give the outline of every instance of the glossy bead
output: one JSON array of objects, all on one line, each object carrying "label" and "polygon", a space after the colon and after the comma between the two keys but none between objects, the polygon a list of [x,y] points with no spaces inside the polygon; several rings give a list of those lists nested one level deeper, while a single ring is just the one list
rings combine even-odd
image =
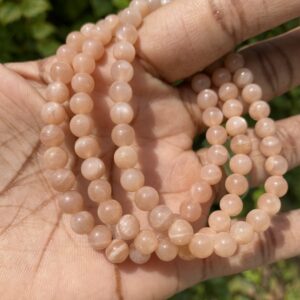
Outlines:
[{"label": "glossy bead", "polygon": [[207,158],[210,163],[220,166],[224,165],[228,159],[229,155],[227,149],[222,145],[213,145],[208,149],[207,154]]},{"label": "glossy bead", "polygon": [[243,203],[240,197],[234,194],[227,194],[223,196],[220,201],[220,209],[224,212],[230,216],[236,216],[240,214],[243,208]]},{"label": "glossy bead", "polygon": [[206,138],[209,144],[213,145],[217,144],[221,145],[225,143],[227,139],[227,133],[225,128],[221,126],[212,126],[211,128],[210,126],[206,132]]},{"label": "glossy bead", "polygon": [[261,119],[266,118],[270,115],[270,107],[268,103],[264,101],[257,101],[253,103],[252,103],[249,108],[249,114],[251,118],[257,121]]},{"label": "glossy bead", "polygon": [[168,238],[162,238],[164,239],[159,239],[158,245],[156,250],[155,252],[158,258],[163,261],[167,262],[171,261],[175,259],[178,253],[178,247],[171,242]]},{"label": "glossy bead", "polygon": [[196,201],[200,203],[204,203],[210,200],[211,200],[213,192],[211,186],[206,181],[202,180],[200,180],[193,184],[191,188],[191,196],[192,200]]},{"label": "glossy bead", "polygon": [[231,222],[230,218],[227,213],[223,211],[218,210],[211,213],[208,219],[208,223],[210,228],[217,232],[226,231],[230,228],[230,224]]},{"label": "glossy bead", "polygon": [[61,145],[64,141],[65,139],[65,135],[63,131],[59,126],[55,125],[48,125],[43,127],[40,133],[40,140],[42,144],[48,147],[52,147]]},{"label": "glossy bead", "polygon": [[116,226],[117,226],[118,233],[122,240],[131,240],[135,238],[139,232],[140,230],[140,225],[138,220],[135,216],[130,214],[126,214],[121,217]]},{"label": "glossy bead", "polygon": [[62,82],[53,82],[49,84],[46,89],[46,99],[49,101],[55,102],[62,103],[68,100],[69,98],[70,93],[68,87]]},{"label": "glossy bead", "polygon": [[67,169],[56,169],[51,175],[49,179],[52,186],[55,190],[61,192],[65,192],[71,189],[73,186],[75,182],[75,176],[71,170]]},{"label": "glossy bead", "polygon": [[136,264],[140,265],[143,264],[147,263],[151,257],[151,255],[149,254],[143,254],[135,248],[134,244],[131,244],[130,248],[129,255],[130,260]]},{"label": "glossy bead", "polygon": [[114,154],[114,161],[117,167],[121,168],[122,169],[126,169],[133,168],[136,164],[138,160],[137,152],[131,147],[129,146],[122,146],[117,149]]},{"label": "glossy bead", "polygon": [[153,229],[154,229],[161,232],[168,230],[172,223],[174,219],[174,216],[171,210],[165,205],[158,205],[151,210],[148,216],[149,222]]},{"label": "glossy bead", "polygon": [[131,100],[132,96],[132,89],[130,85],[126,82],[120,81],[116,81],[110,86],[109,91],[109,95],[113,101],[118,102],[128,102]]},{"label": "glossy bead", "polygon": [[189,247],[188,243],[187,245],[179,246],[178,249],[178,257],[183,260],[186,261],[191,261],[196,258],[195,257],[191,252],[189,248]]},{"label": "glossy bead", "polygon": [[271,175],[283,175],[287,172],[288,168],[288,163],[286,159],[283,156],[279,155],[273,155],[275,156],[270,156],[265,162],[265,168],[267,172]]},{"label": "glossy bead", "polygon": [[57,169],[65,167],[68,161],[68,156],[66,152],[66,151],[61,148],[57,147],[52,147],[48,149],[47,149],[44,154],[43,157],[43,162],[46,168],[54,170]]},{"label": "glossy bead", "polygon": [[189,248],[191,252],[195,257],[203,259],[208,257],[213,253],[214,249],[214,240],[209,235],[201,233],[196,233],[191,240],[189,244]]},{"label": "glossy bead", "polygon": [[135,192],[139,189],[144,185],[145,179],[143,174],[140,170],[132,168],[124,171],[121,176],[120,181],[121,185],[126,191],[131,192]]},{"label": "glossy bead", "polygon": [[231,226],[230,230],[230,234],[238,244],[245,244],[249,243],[253,240],[254,236],[254,231],[252,226],[248,223],[244,221],[237,221]]},{"label": "glossy bead", "polygon": [[252,146],[251,141],[249,137],[245,135],[237,135],[232,138],[230,143],[230,147],[233,152],[237,154],[248,154],[251,152],[252,148]]},{"label": "glossy bead", "polygon": [[82,49],[83,54],[89,55],[91,57],[95,60],[99,60],[103,55],[105,50],[103,44],[100,42],[96,40],[92,39],[88,39],[83,42]]},{"label": "glossy bead", "polygon": [[108,227],[104,225],[98,225],[93,228],[93,230],[89,233],[88,238],[89,244],[91,245],[93,249],[98,250],[102,250],[108,247],[112,240],[112,234]]},{"label": "glossy bead", "polygon": [[91,77],[91,75],[87,73],[76,73],[73,77],[71,83],[72,89],[73,87],[74,92],[79,93],[79,92],[86,93],[90,93],[93,91],[95,84],[93,77]]},{"label": "glossy bead", "polygon": [[259,148],[262,154],[267,157],[269,156],[276,155],[280,153],[282,149],[282,144],[280,140],[275,136],[267,136],[262,139],[260,143]]},{"label": "glossy bead", "polygon": [[83,199],[80,193],[76,191],[69,191],[67,192],[58,194],[57,197],[57,202],[60,209],[65,213],[69,214],[73,214],[78,212],[82,210],[83,206]]},{"label": "glossy bead", "polygon": [[75,49],[71,47],[66,45],[63,45],[59,47],[56,52],[56,56],[58,60],[59,61],[63,61],[70,64],[71,63],[73,59],[76,54],[76,50]]},{"label": "glossy bead", "polygon": [[241,102],[235,99],[232,99],[225,102],[222,107],[222,111],[225,117],[229,119],[229,118],[237,116],[241,116],[243,113],[243,106]]},{"label": "glossy bead", "polygon": [[79,138],[78,138],[76,142],[75,143],[75,152],[80,158],[85,159],[92,157],[99,156],[100,152],[100,147],[96,137],[92,136],[84,136]]},{"label": "glossy bead", "polygon": [[105,201],[111,198],[111,195],[112,191],[110,183],[106,180],[102,179],[98,179],[91,182],[88,187],[88,194],[90,199],[98,203]]},{"label": "glossy bead", "polygon": [[54,102],[49,102],[45,104],[42,106],[41,117],[44,123],[49,124],[59,124],[66,120],[67,115],[65,110],[63,106],[61,104]]},{"label": "glossy bead", "polygon": [[114,104],[110,111],[110,116],[112,121],[116,124],[129,124],[133,120],[134,114],[132,107],[129,104],[125,103],[118,103]]},{"label": "glossy bead", "polygon": [[150,11],[153,11],[157,9],[161,6],[161,1],[159,0],[147,0],[147,2],[149,6]]},{"label": "glossy bead", "polygon": [[81,167],[81,172],[84,178],[88,180],[95,180],[103,176],[105,172],[105,166],[102,160],[96,157],[90,157],[82,162]]},{"label": "glossy bead", "polygon": [[232,238],[230,234],[226,232],[220,232],[219,234],[218,232],[215,238],[214,251],[218,256],[223,257],[229,257],[233,255],[236,251],[237,249],[237,245],[236,241]]},{"label": "glossy bead", "polygon": [[95,61],[91,56],[83,53],[78,53],[74,58],[72,62],[72,65],[76,73],[86,73],[90,74],[94,72],[96,66]]},{"label": "glossy bead", "polygon": [[276,195],[268,193],[265,193],[261,195],[258,200],[257,205],[258,208],[263,210],[268,213],[268,214],[273,215],[277,214],[280,210],[281,206],[281,202],[279,198]]},{"label": "glossy bead", "polygon": [[169,228],[168,233],[168,237],[170,238],[171,242],[175,244],[176,245],[187,245],[190,241],[193,236],[193,228],[189,222],[185,220],[181,219],[176,219]]},{"label": "glossy bead", "polygon": [[245,176],[238,174],[235,173],[228,176],[225,181],[225,186],[228,193],[239,195],[242,195],[247,192],[249,188],[249,184],[248,181]]},{"label": "glossy bead", "polygon": [[209,127],[216,126],[221,124],[223,120],[223,115],[220,109],[215,107],[210,107],[206,109],[205,109],[202,114],[202,120],[205,125]]},{"label": "glossy bead", "polygon": [[113,80],[116,81],[122,81],[129,82],[133,78],[134,72],[133,68],[131,64],[124,60],[119,60],[114,63],[113,64],[111,68],[111,75]]},{"label": "glossy bead", "polygon": [[73,32],[69,33],[66,39],[66,42],[69,47],[75,49],[73,50],[77,51],[81,50],[82,44],[84,40],[84,37],[82,33],[78,32]]},{"label": "glossy bead", "polygon": [[261,100],[262,96],[262,90],[260,86],[256,84],[252,83],[245,86],[242,91],[242,97],[244,101],[248,103],[252,103],[256,101]]},{"label": "glossy bead", "polygon": [[274,176],[270,176],[265,182],[264,187],[267,193],[270,193],[275,195],[279,197],[282,197],[287,193],[288,189],[288,185],[286,180],[281,176],[276,176],[276,175]]},{"label": "glossy bead", "polygon": [[243,117],[235,116],[236,117],[231,117],[226,123],[226,127],[225,125],[228,134],[232,136],[243,134],[247,131],[247,123],[245,119]]},{"label": "glossy bead", "polygon": [[100,20],[95,27],[94,32],[93,38],[99,41],[104,45],[106,45],[110,43],[112,39],[112,31],[111,29],[112,23],[109,24],[109,22],[101,20]]},{"label": "glossy bead", "polygon": [[89,212],[85,211],[81,211],[71,216],[70,224],[73,231],[78,234],[85,234],[90,233],[93,228],[94,224],[94,219],[92,215]]},{"label": "glossy bead", "polygon": [[114,143],[116,145],[120,147],[123,146],[127,146],[131,145],[134,141],[135,137],[135,133],[132,127],[127,124],[117,124],[113,129],[111,135],[112,140]]},{"label": "glossy bead", "polygon": [[246,221],[250,224],[251,224],[255,232],[262,232],[268,229],[270,225],[271,222],[270,217],[264,210],[260,209],[254,209],[247,214]]},{"label": "glossy bead", "polygon": [[246,68],[241,68],[237,70],[236,70],[233,76],[233,82],[240,88],[242,88],[249,84],[250,84],[253,82],[254,78],[252,71]]},{"label": "glossy bead", "polygon": [[120,12],[119,17],[121,22],[125,24],[130,24],[134,26],[135,27],[139,27],[142,22],[142,17],[138,10],[131,7],[129,8],[127,8]]},{"label": "glossy bead", "polygon": [[214,90],[210,89],[204,89],[198,94],[197,99],[197,103],[201,110],[202,109],[207,109],[207,108],[216,106],[218,101],[218,96]]},{"label": "glossy bead", "polygon": [[101,202],[100,203],[98,209],[98,216],[101,221],[105,224],[107,224],[111,225],[115,224],[119,221],[122,216],[122,208],[119,202],[115,200],[111,199],[112,200],[108,200]]},{"label": "glossy bead", "polygon": [[116,240],[112,240],[112,241],[106,249],[105,252],[107,258],[111,263],[118,264],[124,262],[127,258],[129,254],[129,248],[126,242],[122,241],[124,240],[114,239]]},{"label": "glossy bead", "polygon": [[135,9],[139,11],[140,15],[141,14],[143,18],[144,17],[150,12],[150,8],[147,2],[147,0],[134,0],[130,2],[130,7]]},{"label": "glossy bead", "polygon": [[249,173],[252,169],[253,164],[251,159],[248,155],[242,154],[236,154],[230,159],[230,163],[229,163],[231,171],[234,173],[239,173],[237,174],[245,175]]},{"label": "glossy bead", "polygon": [[183,201],[180,206],[180,214],[182,218],[190,222],[194,222],[196,221],[200,218],[202,211],[201,206],[199,202],[190,200],[185,200],[187,201]]},{"label": "glossy bead", "polygon": [[241,54],[237,53],[231,53],[227,55],[224,61],[224,64],[227,69],[231,72],[234,72],[243,67],[245,63],[244,57]]},{"label": "glossy bead", "polygon": [[91,134],[93,129],[94,129],[94,124],[93,120],[89,115],[81,114],[76,114],[70,121],[70,130],[74,136],[79,137],[85,136]]},{"label": "glossy bead", "polygon": [[235,99],[237,98],[239,93],[238,89],[235,84],[229,82],[223,84],[219,87],[218,94],[220,98],[222,101],[226,101],[231,99]]},{"label": "glossy bead", "polygon": [[80,31],[85,38],[84,37],[83,43],[86,37],[87,38],[92,37],[96,26],[94,25],[96,24],[91,23],[87,23],[85,24],[81,27]]},{"label": "glossy bead", "polygon": [[231,74],[230,74],[229,70],[228,70],[224,68],[219,68],[215,70],[212,75],[212,82],[218,87],[220,87],[222,84],[230,82],[231,78]]},{"label": "glossy bead", "polygon": [[199,73],[194,76],[193,77],[191,83],[192,88],[196,94],[206,89],[209,89],[211,85],[211,81],[209,77],[205,74],[201,73]]},{"label": "glossy bead", "polygon": [[75,114],[85,114],[90,113],[93,109],[94,106],[93,101],[89,95],[85,93],[75,93],[70,100],[70,107],[71,111]]},{"label": "glossy bead", "polygon": [[135,196],[135,203],[137,207],[141,210],[145,211],[149,211],[156,207],[158,205],[159,201],[159,195],[157,191],[152,187],[147,186],[143,186],[138,190],[136,191]]},{"label": "glossy bead", "polygon": [[134,60],[136,53],[136,51],[133,45],[130,43],[126,41],[118,41],[113,47],[113,54],[116,60],[124,60],[130,62],[131,62]]},{"label": "glossy bead", "polygon": [[275,123],[272,119],[268,118],[262,118],[264,119],[260,119],[255,125],[255,132],[258,137],[263,138],[267,136],[271,136],[274,135],[276,130]]},{"label": "glossy bead", "polygon": [[116,31],[116,38],[121,41],[126,41],[132,44],[134,44],[136,41],[138,37],[138,33],[136,29],[133,25],[129,24],[122,24]]},{"label": "glossy bead", "polygon": [[59,81],[66,84],[67,82],[68,84],[71,80],[73,75],[73,71],[69,64],[64,62],[58,62],[60,61],[56,62],[51,66],[50,75],[53,81]]},{"label": "glossy bead", "polygon": [[105,21],[107,25],[107,27],[111,30],[109,31],[114,32],[118,25],[119,25],[120,21],[118,16],[113,14],[111,14],[105,17]]},{"label": "glossy bead", "polygon": [[208,164],[204,166],[203,165],[200,171],[200,174],[201,178],[209,184],[212,185],[219,183],[222,177],[222,173],[220,168],[217,166],[213,164]]},{"label": "glossy bead", "polygon": [[151,230],[143,230],[139,232],[134,241],[134,244],[135,248],[143,254],[146,255],[148,255],[152,253],[156,250],[158,245],[158,241],[156,236],[154,232]]}]

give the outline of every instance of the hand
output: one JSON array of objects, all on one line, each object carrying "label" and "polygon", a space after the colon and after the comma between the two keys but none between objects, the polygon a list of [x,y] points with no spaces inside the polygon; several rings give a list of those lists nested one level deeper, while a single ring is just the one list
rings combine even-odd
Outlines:
[{"label": "hand", "polygon": [[[238,253],[228,260],[213,256],[205,260],[185,261],[178,259],[171,263],[163,263],[154,257],[145,266],[136,266],[128,262],[121,265],[112,265],[106,261],[103,255],[92,250],[87,244],[86,237],[74,234],[69,227],[69,216],[62,215],[56,205],[55,194],[47,183],[40,157],[42,150],[39,140],[39,134],[42,124],[39,116],[46,84],[43,75],[55,58],[40,61],[0,66],[0,141],[1,145],[0,168],[0,262],[0,291],[3,299],[132,299],[163,299],[202,280],[238,272],[280,259],[298,255],[300,247],[300,211],[295,211],[275,217],[271,228],[248,245],[241,247]],[[160,78],[170,81],[186,77],[202,69],[219,58],[241,41],[300,14],[300,3],[296,0],[210,1],[178,0],[150,15],[140,31],[139,58],[135,63],[135,77],[132,82],[134,92],[133,105],[136,115],[133,125],[136,131],[141,167],[145,173],[146,183],[157,188],[165,202],[176,212],[181,202],[189,197],[189,188],[199,177],[201,162],[191,148],[196,131],[202,129],[200,113],[195,102],[195,95],[187,85],[175,89]],[[299,54],[300,29],[283,36],[242,50],[248,65],[253,71],[257,82],[263,87],[265,99],[269,99],[288,90],[300,83],[300,69]],[[108,107],[112,104],[106,95],[109,84],[109,67],[102,63],[95,72],[96,88],[93,95],[96,103],[95,118],[103,146],[103,158],[106,164],[111,166],[114,147],[110,140],[111,124],[108,117]],[[300,117],[296,116],[278,122],[278,135],[283,141],[285,155],[291,168],[299,164],[300,160]],[[128,199],[119,186],[119,172],[112,167],[109,175],[112,181],[115,198],[121,201],[125,211],[128,207]],[[252,156],[255,163],[252,184],[261,183],[265,176],[261,163],[263,159],[254,149]],[[96,210],[90,202],[88,210]],[[77,161],[73,156],[75,170]],[[78,174],[78,180],[83,183]]]}]

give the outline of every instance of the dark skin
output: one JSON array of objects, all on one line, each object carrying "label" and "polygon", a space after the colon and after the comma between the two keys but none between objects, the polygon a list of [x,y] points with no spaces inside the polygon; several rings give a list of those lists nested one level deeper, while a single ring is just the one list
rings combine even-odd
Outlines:
[{"label": "dark skin", "polygon": [[[47,183],[46,174],[41,161],[42,148],[39,142],[39,132],[42,126],[39,114],[41,107],[45,101],[43,97],[46,86],[47,71],[56,59],[52,57],[41,61],[4,65],[0,67],[0,142],[1,146],[0,167],[0,227],[1,231],[0,242],[0,293],[7,299],[40,299],[134,299],[164,299],[177,292],[205,279],[234,273],[285,258],[299,255],[300,243],[300,211],[297,210],[274,217],[270,230],[259,235],[248,245],[241,247],[236,255],[228,260],[213,256],[207,259],[189,262],[177,259],[170,263],[162,263],[154,257],[146,265],[137,267],[129,262],[116,266],[107,262],[103,254],[93,251],[87,244],[86,237],[74,234],[69,227],[69,216],[62,215],[56,205],[54,192]],[[180,203],[189,197],[190,186],[199,179],[199,172],[205,156],[200,157],[191,150],[193,138],[197,132],[205,129],[201,123],[201,114],[196,105],[196,96],[188,86],[173,87],[168,82],[194,74],[222,56],[232,48],[234,41],[225,26],[230,18],[229,12],[221,4],[229,1],[208,1],[216,6],[207,5],[196,11],[194,7],[199,1],[179,1],[150,15],[141,29],[138,56],[135,62],[135,77],[132,82],[134,96],[132,104],[136,114],[133,124],[140,159],[139,163],[146,176],[146,184],[157,188],[162,198],[174,211],[178,210]],[[256,80],[264,89],[264,99],[269,99],[288,90],[300,82],[300,64],[297,56],[300,46],[300,31],[296,30],[286,35],[243,50],[248,66],[254,72]],[[102,157],[108,167],[108,175],[113,186],[114,197],[122,202],[125,211],[132,211],[127,197],[119,186],[119,171],[111,167],[114,147],[109,138],[112,126],[107,115],[112,102],[106,97],[109,80],[110,49],[109,54],[99,65],[95,73],[96,87],[92,97],[96,100],[95,119],[103,148]],[[261,1],[255,0],[256,13],[246,8],[248,1],[243,2],[244,20],[253,20],[236,35],[240,39],[244,39],[284,21],[300,15],[300,4],[296,1],[276,0],[277,6],[270,0]],[[288,159],[290,168],[297,166],[300,158],[299,117],[295,116],[278,122],[278,136],[284,144],[283,155]],[[265,179],[261,155],[254,148],[252,155],[255,167],[252,174],[252,184],[257,185]],[[70,150],[74,170],[78,176],[79,186],[83,188],[84,184],[78,173],[78,162]],[[204,31],[196,34],[195,28],[203,28],[203,21],[211,31],[209,40]],[[276,72],[268,72],[264,56],[268,58]],[[95,211],[95,206],[88,201],[86,210]],[[144,224],[145,218],[138,211],[134,211]],[[200,222],[206,223],[205,213],[209,210],[210,202]],[[175,21],[168,16],[177,16],[182,22]],[[192,19],[187,20],[186,16],[195,11]],[[253,133],[248,131],[254,143],[256,139]],[[216,192],[220,193],[222,187],[216,187]],[[219,43],[212,48],[212,41]],[[165,20],[159,26],[157,20]],[[207,18],[200,18],[197,12]],[[264,19],[258,17],[267,14]],[[160,43],[155,44],[157,37]]]}]

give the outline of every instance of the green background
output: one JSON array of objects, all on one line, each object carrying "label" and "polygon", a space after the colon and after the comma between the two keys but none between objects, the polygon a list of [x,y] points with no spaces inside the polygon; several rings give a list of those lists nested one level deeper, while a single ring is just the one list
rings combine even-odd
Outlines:
[{"label": "green background", "polygon": [[[110,13],[118,10],[128,5],[128,0],[36,0],[0,0],[0,62],[15,61],[21,61],[40,58],[53,54],[58,46],[64,41],[66,34],[72,30],[77,29],[84,23],[88,21],[95,21]],[[279,299],[300,300],[300,261],[298,257],[271,265],[248,271],[238,275],[214,279],[204,282],[176,295],[172,299],[181,300],[208,299],[206,300],[221,299],[240,300],[245,299],[274,300]],[[300,113],[300,87],[272,101],[272,118],[279,119]],[[288,193],[283,200],[283,210],[289,210],[300,206],[300,168],[296,168],[286,175],[290,188]],[[262,34],[244,43],[252,43],[281,33],[300,25],[300,20],[296,19],[273,30]],[[259,195],[263,192],[262,186],[249,192],[245,199],[248,209],[254,206]]]}]

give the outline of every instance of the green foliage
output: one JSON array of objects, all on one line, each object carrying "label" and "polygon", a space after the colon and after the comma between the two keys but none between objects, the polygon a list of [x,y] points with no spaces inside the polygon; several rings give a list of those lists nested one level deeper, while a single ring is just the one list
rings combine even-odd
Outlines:
[{"label": "green foliage", "polygon": [[[0,53],[0,62],[35,59],[51,55],[64,40],[68,32],[79,28],[83,23],[96,20],[127,6],[130,0],[16,0],[0,0],[0,38],[1,42]],[[299,260],[293,259],[254,270],[250,270],[238,275],[210,280],[204,283],[199,284],[173,297],[172,300],[232,300],[269,299],[300,300]],[[300,113],[300,87],[272,101],[272,118],[279,119]],[[289,210],[300,206],[300,168],[296,168],[286,175],[290,187],[288,195],[283,199],[283,210]],[[271,31],[266,32],[245,42],[241,46],[280,34],[300,25],[298,18]],[[259,196],[263,191],[263,187],[258,187],[250,191],[244,198],[245,207],[242,216],[250,209],[253,208]],[[194,148],[205,145],[205,137],[201,136],[195,141]]]}]

